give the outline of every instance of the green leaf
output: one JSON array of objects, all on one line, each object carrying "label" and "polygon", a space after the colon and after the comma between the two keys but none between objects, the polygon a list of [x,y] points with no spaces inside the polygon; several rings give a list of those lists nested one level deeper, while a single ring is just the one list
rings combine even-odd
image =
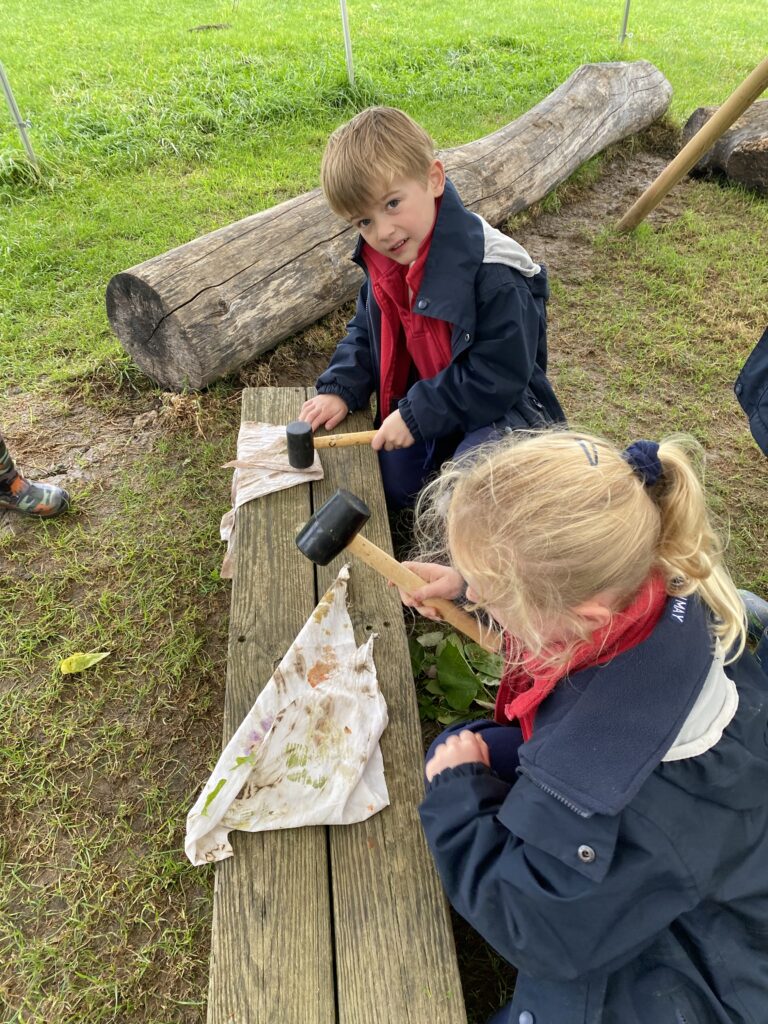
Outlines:
[{"label": "green leaf", "polygon": [[203,807],[200,815],[207,816],[209,806],[227,782],[226,778],[222,778],[218,782],[215,787],[207,796]]},{"label": "green leaf", "polygon": [[454,643],[447,643],[438,658],[438,681],[450,707],[458,711],[466,710],[470,705],[479,688],[479,682],[460,650]]},{"label": "green leaf", "polygon": [[62,674],[72,674],[81,672],[108,657],[111,652],[96,652],[88,653],[77,652],[59,662],[59,669]]},{"label": "green leaf", "polygon": [[504,658],[500,655],[490,653],[475,643],[470,641],[464,645],[464,653],[471,666],[482,675],[497,680],[502,677],[504,666]]},{"label": "green leaf", "polygon": [[427,697],[419,694],[418,701],[420,719],[424,721],[434,721],[438,715],[438,709],[432,701]]},{"label": "green leaf", "polygon": [[415,677],[419,676],[422,670],[425,656],[424,648],[412,637],[408,636],[408,642],[412,671]]},{"label": "green leaf", "polygon": [[440,724],[448,726],[465,717],[467,717],[455,712],[444,712],[436,716],[437,720]]},{"label": "green leaf", "polygon": [[416,638],[418,643],[424,648],[432,648],[437,646],[444,637],[443,631],[431,631],[421,634]]}]

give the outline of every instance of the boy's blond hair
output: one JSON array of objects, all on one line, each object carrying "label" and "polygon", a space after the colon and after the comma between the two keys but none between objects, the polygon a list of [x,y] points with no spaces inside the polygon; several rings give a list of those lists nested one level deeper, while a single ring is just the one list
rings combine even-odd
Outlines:
[{"label": "boy's blond hair", "polygon": [[372,107],[364,110],[334,131],[329,138],[322,160],[321,183],[328,204],[335,213],[352,221],[385,192],[396,178],[405,178],[426,183],[429,169],[435,158],[434,144],[429,135],[403,111],[390,107]]},{"label": "boy's blond hair", "polygon": [[[734,661],[745,646],[745,611],[722,559],[723,547],[711,523],[695,462],[701,451],[694,439],[676,435],[659,443],[662,476],[653,487],[646,486],[617,448],[602,438],[571,431],[554,430],[515,434],[506,442],[491,446],[446,469],[423,494],[417,511],[421,537],[433,535],[438,524],[454,565],[477,589],[484,606],[494,607],[526,650],[554,665],[566,663],[576,646],[591,633],[575,607],[607,591],[613,596],[616,611],[627,607],[652,572],[661,573],[670,596],[699,595],[715,614],[713,629]],[[574,638],[563,647],[549,637],[553,626]]]}]

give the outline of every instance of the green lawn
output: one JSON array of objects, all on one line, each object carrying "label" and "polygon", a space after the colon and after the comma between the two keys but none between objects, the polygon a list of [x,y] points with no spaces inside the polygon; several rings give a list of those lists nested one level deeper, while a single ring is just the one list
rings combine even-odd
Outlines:
[{"label": "green lawn", "polygon": [[[24,186],[21,143],[6,119],[0,118],[0,374],[8,381],[34,387],[41,375],[56,381],[80,376],[121,354],[102,311],[104,287],[112,274],[196,236],[317,185],[319,157],[328,131],[363,105],[380,102],[402,106],[424,123],[441,146],[457,145],[497,128],[538,102],[583,62],[643,58],[656,63],[673,85],[672,116],[682,120],[698,105],[722,101],[763,57],[764,5],[761,0],[742,0],[738,5],[652,2],[632,5],[629,40],[617,44],[623,4],[586,4],[572,0],[553,6],[483,0],[445,4],[430,17],[422,6],[405,3],[351,3],[350,16],[357,75],[355,91],[347,85],[338,3],[265,2],[116,4],[111,0],[44,5],[5,0],[0,54],[45,173],[41,186]],[[193,31],[197,26],[218,24],[227,28]]]},{"label": "green lawn", "polygon": [[[358,85],[347,86],[338,4],[215,2],[72,0],[60,5],[3,0],[0,55],[44,169],[38,181],[27,173],[16,133],[0,115],[0,423],[29,471],[65,464],[75,507],[61,521],[17,524],[0,538],[0,1021],[17,1024],[203,1024],[210,931],[212,870],[190,868],[182,852],[184,818],[220,747],[229,586],[219,578],[218,520],[227,507],[230,475],[219,468],[234,452],[241,384],[314,378],[307,359],[322,363],[341,327],[338,314],[234,378],[174,404],[132,365],[107,326],[103,293],[112,274],[206,232],[316,186],[320,156],[328,131],[367,103],[399,104],[424,123],[441,146],[459,145],[504,125],[539,101],[583,62],[643,58],[657,64],[674,86],[671,117],[679,125],[696,106],[721,102],[764,56],[764,0],[716,6],[698,0],[633,2],[628,42],[616,43],[624,6],[565,1],[549,6],[462,0],[429,13],[412,3],[354,2],[349,9]],[[621,439],[691,429],[707,448],[710,492],[731,538],[730,561],[739,583],[767,589],[768,475],[733,400],[731,382],[764,324],[768,277],[768,203],[737,189],[690,182],[661,207],[667,214],[628,237],[616,237],[604,209],[566,227],[568,186],[543,202],[543,218],[518,217],[512,232],[534,248],[559,243],[550,309],[553,379],[573,420]],[[462,968],[472,1024],[480,1024],[510,980],[504,965],[480,963],[468,938]],[[111,656],[81,676],[61,676],[57,662],[77,650],[108,650]],[[150,407],[168,412],[148,431],[132,425]],[[597,160],[577,177],[608,188]]]}]

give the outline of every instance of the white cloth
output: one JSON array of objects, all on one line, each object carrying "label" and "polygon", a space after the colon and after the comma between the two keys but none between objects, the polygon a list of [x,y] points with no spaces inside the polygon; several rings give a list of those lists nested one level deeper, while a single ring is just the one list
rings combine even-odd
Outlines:
[{"label": "white cloth", "polygon": [[224,558],[221,573],[222,578],[232,578],[236,515],[237,509],[247,502],[261,496],[309,481],[322,479],[324,473],[316,452],[313,463],[308,469],[296,469],[289,464],[287,450],[286,427],[254,421],[243,421],[240,427],[237,444],[237,455],[235,461],[225,464],[224,468],[234,468],[232,484],[232,508],[223,516],[220,526],[221,539],[227,542],[227,551]]},{"label": "white cloth", "polygon": [[230,830],[257,831],[317,824],[347,824],[364,820],[389,804],[379,740],[387,722],[387,707],[379,689],[372,655],[373,635],[358,649],[346,605],[346,588],[349,572],[345,565],[308,620],[223,753],[187,818],[185,852],[194,865],[227,858],[233,851],[227,837]]}]

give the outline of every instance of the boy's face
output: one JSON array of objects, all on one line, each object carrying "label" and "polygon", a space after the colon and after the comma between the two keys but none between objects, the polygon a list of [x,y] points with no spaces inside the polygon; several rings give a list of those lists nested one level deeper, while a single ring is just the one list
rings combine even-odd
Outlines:
[{"label": "boy's face", "polygon": [[435,199],[443,194],[445,183],[445,171],[440,161],[434,160],[431,166],[425,183],[409,178],[398,178],[366,209],[362,211],[351,222],[360,232],[366,242],[375,250],[402,265],[409,265],[415,260],[420,246],[432,228],[435,216]]}]

